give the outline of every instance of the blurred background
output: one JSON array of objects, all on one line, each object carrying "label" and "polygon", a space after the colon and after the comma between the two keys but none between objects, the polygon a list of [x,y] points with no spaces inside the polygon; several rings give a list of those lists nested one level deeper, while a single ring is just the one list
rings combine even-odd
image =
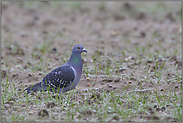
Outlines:
[{"label": "blurred background", "polygon": [[[163,57],[173,55],[178,52],[180,54],[181,50],[176,50],[181,48],[181,2],[103,2],[32,2],[2,2],[2,56],[9,54],[15,54],[19,50],[24,52],[26,57],[23,59],[28,60],[27,56],[40,57],[39,55],[43,55],[51,59],[55,58],[64,62],[69,58],[72,47],[77,44],[82,44],[89,52],[84,58],[85,60],[92,61],[94,56],[97,60],[97,54],[101,55],[105,53],[111,54],[119,56],[118,61],[124,62],[125,58],[131,56],[145,55],[150,52],[155,53]],[[55,49],[58,54],[50,54],[47,52],[55,52]],[[144,52],[137,52],[138,49]]]}]

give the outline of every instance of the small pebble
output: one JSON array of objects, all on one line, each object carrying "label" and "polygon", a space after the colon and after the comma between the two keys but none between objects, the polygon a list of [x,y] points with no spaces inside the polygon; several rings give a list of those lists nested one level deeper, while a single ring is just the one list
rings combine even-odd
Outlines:
[{"label": "small pebble", "polygon": [[78,100],[79,103],[81,103],[81,100]]},{"label": "small pebble", "polygon": [[114,115],[113,119],[117,120],[118,122],[120,119],[118,115]]},{"label": "small pebble", "polygon": [[153,108],[157,108],[159,106],[155,105],[154,106]]},{"label": "small pebble", "polygon": [[120,78],[117,79],[113,81],[118,82],[120,81]]},{"label": "small pebble", "polygon": [[39,72],[38,75],[43,75],[42,72]]},{"label": "small pebble", "polygon": [[57,51],[56,47],[55,49],[54,47],[52,50],[53,53],[56,53]]},{"label": "small pebble", "polygon": [[18,73],[12,75],[13,77],[18,76]]},{"label": "small pebble", "polygon": [[27,69],[27,65],[23,65],[23,68],[26,69]]},{"label": "small pebble", "polygon": [[161,109],[162,112],[166,110],[167,109],[163,106]]},{"label": "small pebble", "polygon": [[176,88],[178,88],[177,84],[175,87]]},{"label": "small pebble", "polygon": [[152,63],[154,61],[148,60],[147,63]]},{"label": "small pebble", "polygon": [[22,63],[24,61],[20,58],[18,58],[17,61],[17,63]]},{"label": "small pebble", "polygon": [[90,81],[90,77],[87,77],[86,80],[89,81]]},{"label": "small pebble", "polygon": [[33,115],[34,113],[35,112],[31,111],[30,110],[29,115]]},{"label": "small pebble", "polygon": [[88,92],[88,89],[84,89],[83,92]]},{"label": "small pebble", "polygon": [[142,83],[138,82],[137,85],[140,85]]},{"label": "small pebble", "polygon": [[130,81],[127,83],[131,84],[133,82]]},{"label": "small pebble", "polygon": [[160,108],[156,108],[156,111],[160,111],[161,109]]},{"label": "small pebble", "polygon": [[24,104],[20,105],[23,107],[26,107],[26,105]]},{"label": "small pebble", "polygon": [[28,76],[31,77],[32,77],[32,74],[28,73]]},{"label": "small pebble", "polygon": [[22,89],[20,88],[18,88],[17,91],[22,91]]},{"label": "small pebble", "polygon": [[109,88],[112,88],[112,85],[108,85]]}]

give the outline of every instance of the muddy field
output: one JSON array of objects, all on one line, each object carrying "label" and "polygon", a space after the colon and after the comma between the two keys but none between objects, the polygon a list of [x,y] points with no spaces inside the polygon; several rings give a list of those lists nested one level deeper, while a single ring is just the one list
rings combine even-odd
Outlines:
[{"label": "muddy field", "polygon": [[[156,2],[151,3],[137,2],[71,2],[3,2],[2,5],[1,36],[2,36],[1,45],[1,121],[43,121],[51,121],[55,122],[62,121],[105,121],[141,121],[182,121],[182,70],[182,55],[181,51],[182,45],[181,32],[181,2],[170,3]],[[82,53],[83,65],[83,72],[78,86],[73,90],[62,95],[54,94],[50,92],[37,92],[27,95],[23,95],[25,88],[39,82],[48,73],[55,68],[65,63],[70,56],[72,48],[77,44],[82,44],[89,53]]]}]

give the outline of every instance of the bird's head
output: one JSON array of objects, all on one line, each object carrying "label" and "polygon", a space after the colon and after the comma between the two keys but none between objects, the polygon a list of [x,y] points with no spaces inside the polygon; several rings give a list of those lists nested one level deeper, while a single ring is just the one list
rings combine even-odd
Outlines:
[{"label": "bird's head", "polygon": [[73,52],[78,53],[82,54],[80,53],[85,52],[87,53],[87,50],[80,44],[79,44],[75,46],[74,45]]}]

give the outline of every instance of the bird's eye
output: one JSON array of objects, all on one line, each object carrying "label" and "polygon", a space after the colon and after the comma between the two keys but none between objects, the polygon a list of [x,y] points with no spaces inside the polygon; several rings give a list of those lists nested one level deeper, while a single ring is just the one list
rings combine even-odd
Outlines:
[{"label": "bird's eye", "polygon": [[80,49],[80,47],[77,48]]}]

